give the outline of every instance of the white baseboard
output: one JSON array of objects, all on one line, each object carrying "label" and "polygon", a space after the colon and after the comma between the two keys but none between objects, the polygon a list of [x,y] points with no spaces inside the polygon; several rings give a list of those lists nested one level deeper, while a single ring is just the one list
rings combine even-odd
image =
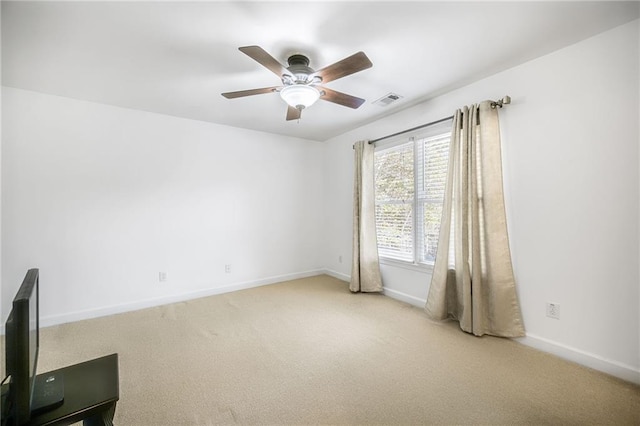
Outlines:
[{"label": "white baseboard", "polygon": [[345,274],[329,269],[324,269],[323,272],[325,274],[333,277],[343,281],[350,282],[350,275]]},{"label": "white baseboard", "polygon": [[526,337],[513,339],[518,342],[523,344],[564,359],[605,373],[633,383],[640,384],[640,369],[615,361],[557,342],[533,334],[527,333]]},{"label": "white baseboard", "polygon": [[[95,309],[91,309],[56,315],[47,316],[40,319],[40,326],[45,327],[83,320],[95,318],[122,313],[184,301],[241,290],[287,281],[325,274],[325,270],[313,270],[303,272],[287,274],[249,281],[231,284],[224,286],[176,294],[133,302],[103,307]],[[2,332],[4,335],[4,327],[2,327]]]},{"label": "white baseboard", "polygon": [[[519,343],[523,344],[564,359],[633,383],[640,384],[640,369],[627,365],[575,348],[532,334],[527,333],[526,337],[513,339]],[[415,297],[396,290],[384,288],[383,293],[387,296],[421,308],[425,306],[426,300]]]},{"label": "white baseboard", "polygon": [[404,302],[417,307],[424,308],[425,304],[426,304],[426,300],[413,296],[407,294],[399,291],[387,288],[383,288],[383,294],[394,299]]},{"label": "white baseboard", "polygon": [[[384,295],[395,299],[418,307],[422,307],[426,304],[426,300],[421,299],[396,290],[391,289],[387,288],[383,288],[383,293]],[[350,282],[351,276],[343,273],[342,273],[329,269],[325,269],[324,272],[325,274],[344,281]]]}]

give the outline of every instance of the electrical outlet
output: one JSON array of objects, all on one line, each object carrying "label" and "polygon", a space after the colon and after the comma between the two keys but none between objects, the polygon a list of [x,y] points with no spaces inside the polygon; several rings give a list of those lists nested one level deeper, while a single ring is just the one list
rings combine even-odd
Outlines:
[{"label": "electrical outlet", "polygon": [[231,265],[229,264],[225,264],[225,273],[231,273]]},{"label": "electrical outlet", "polygon": [[339,255],[338,257],[338,261],[341,265],[343,261],[343,259],[342,255]]},{"label": "electrical outlet", "polygon": [[556,303],[548,302],[547,301],[546,308],[546,316],[555,319],[559,319],[560,313],[560,305]]},{"label": "electrical outlet", "polygon": [[164,282],[167,281],[168,275],[167,277],[167,272],[165,272],[161,271],[160,273],[159,271],[159,280],[160,282]]}]

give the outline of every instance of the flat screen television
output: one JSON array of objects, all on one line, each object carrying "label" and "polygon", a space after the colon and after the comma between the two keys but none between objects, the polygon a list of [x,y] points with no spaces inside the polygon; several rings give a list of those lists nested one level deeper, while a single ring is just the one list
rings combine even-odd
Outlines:
[{"label": "flat screen television", "polygon": [[13,301],[12,309],[5,325],[5,351],[6,373],[9,379],[8,390],[6,397],[3,401],[3,425],[22,425],[29,421],[33,413],[57,406],[62,403],[64,392],[62,377],[48,376],[39,381],[36,374],[37,370],[39,347],[39,269],[29,269]]}]

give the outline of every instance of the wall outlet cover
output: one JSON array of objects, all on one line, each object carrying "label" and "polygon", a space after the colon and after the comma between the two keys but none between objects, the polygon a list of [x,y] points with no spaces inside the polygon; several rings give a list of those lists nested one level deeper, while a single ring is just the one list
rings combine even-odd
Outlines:
[{"label": "wall outlet cover", "polygon": [[559,303],[547,302],[546,309],[546,316],[554,319],[559,319],[560,313],[560,307]]}]

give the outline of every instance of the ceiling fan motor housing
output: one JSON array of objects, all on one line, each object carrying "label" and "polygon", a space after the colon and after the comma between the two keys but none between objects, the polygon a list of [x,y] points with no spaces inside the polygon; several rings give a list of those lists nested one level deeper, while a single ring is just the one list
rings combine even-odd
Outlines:
[{"label": "ceiling fan motor housing", "polygon": [[286,68],[295,76],[295,81],[288,83],[291,84],[310,83],[309,76],[315,72],[309,65],[310,61],[306,56],[299,54],[294,54],[288,58],[289,67]]}]

